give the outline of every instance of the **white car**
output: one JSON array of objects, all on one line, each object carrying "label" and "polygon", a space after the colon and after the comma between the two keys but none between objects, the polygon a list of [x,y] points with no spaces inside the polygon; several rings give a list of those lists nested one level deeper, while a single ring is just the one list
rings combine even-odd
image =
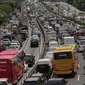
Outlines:
[{"label": "white car", "polygon": [[49,47],[57,47],[59,45],[57,41],[50,41],[49,43]]},{"label": "white car", "polygon": [[78,42],[78,46],[77,47],[79,52],[84,50],[85,48],[85,40],[82,40]]},{"label": "white car", "polygon": [[9,47],[9,49],[18,49],[16,50],[20,49],[20,44],[16,43],[17,42],[12,42]]}]

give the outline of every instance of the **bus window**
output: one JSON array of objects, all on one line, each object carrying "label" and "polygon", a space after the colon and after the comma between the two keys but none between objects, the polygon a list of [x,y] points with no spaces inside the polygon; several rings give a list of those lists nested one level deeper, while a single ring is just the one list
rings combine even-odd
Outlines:
[{"label": "bus window", "polygon": [[72,53],[70,52],[61,52],[59,53],[54,53],[54,60],[58,60],[65,59],[71,59],[72,57]]}]

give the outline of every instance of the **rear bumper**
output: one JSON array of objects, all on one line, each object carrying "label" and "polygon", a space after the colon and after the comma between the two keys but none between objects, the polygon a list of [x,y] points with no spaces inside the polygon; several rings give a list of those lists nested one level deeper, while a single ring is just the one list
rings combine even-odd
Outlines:
[{"label": "rear bumper", "polygon": [[68,70],[70,71],[53,71],[58,75],[69,74],[73,73],[72,72],[72,70]]}]

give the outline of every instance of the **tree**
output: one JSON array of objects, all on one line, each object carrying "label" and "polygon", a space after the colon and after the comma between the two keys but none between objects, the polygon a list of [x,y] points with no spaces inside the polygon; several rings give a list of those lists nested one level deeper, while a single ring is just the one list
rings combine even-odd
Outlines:
[{"label": "tree", "polygon": [[2,12],[10,13],[12,10],[13,9],[9,6],[11,5],[1,4],[0,5],[0,10],[4,11]]},{"label": "tree", "polygon": [[0,11],[0,24],[1,24],[6,21],[9,17],[7,13],[2,11],[1,9]]}]

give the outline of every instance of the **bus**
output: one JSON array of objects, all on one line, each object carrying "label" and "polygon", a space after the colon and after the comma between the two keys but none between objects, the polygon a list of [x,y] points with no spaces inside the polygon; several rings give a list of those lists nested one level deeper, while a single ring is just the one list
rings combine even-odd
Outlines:
[{"label": "bus", "polygon": [[62,45],[56,48],[55,51],[57,51],[53,53],[53,66],[54,72],[57,74],[55,75],[69,74],[75,75],[77,73],[78,63],[78,55],[77,51],[76,44],[70,44],[68,45]]},{"label": "bus", "polygon": [[0,78],[8,78],[12,83],[13,84],[17,83],[18,80],[22,77],[24,70],[24,62],[23,57],[24,59],[25,53],[21,50],[4,50],[6,51],[2,51],[0,54]]}]

